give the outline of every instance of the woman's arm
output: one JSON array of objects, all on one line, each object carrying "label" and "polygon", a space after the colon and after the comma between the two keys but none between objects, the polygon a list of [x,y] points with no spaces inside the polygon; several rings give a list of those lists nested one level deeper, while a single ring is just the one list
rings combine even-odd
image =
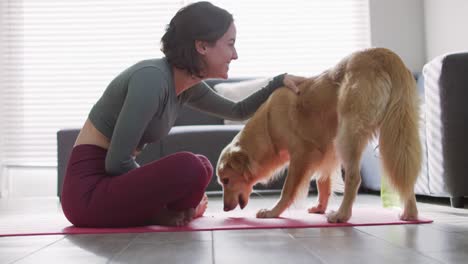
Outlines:
[{"label": "woman's arm", "polygon": [[297,85],[306,78],[290,75],[282,74],[275,77],[265,86],[239,102],[235,102],[218,94],[205,83],[203,82],[187,90],[189,98],[187,104],[191,107],[196,109],[225,119],[234,120],[244,120],[252,116],[255,112],[277,88],[287,85],[289,86],[286,86],[294,91],[298,91]]}]

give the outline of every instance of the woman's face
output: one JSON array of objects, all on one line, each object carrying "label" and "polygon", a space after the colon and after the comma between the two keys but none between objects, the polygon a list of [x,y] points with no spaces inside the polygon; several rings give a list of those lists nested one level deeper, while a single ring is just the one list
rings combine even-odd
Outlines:
[{"label": "woman's face", "polygon": [[214,45],[207,45],[205,52],[202,56],[206,66],[204,73],[207,78],[220,78],[227,79],[228,75],[229,65],[231,61],[238,58],[237,53],[235,46],[236,34],[236,29],[234,23],[231,24],[227,31],[221,38],[216,41]]}]

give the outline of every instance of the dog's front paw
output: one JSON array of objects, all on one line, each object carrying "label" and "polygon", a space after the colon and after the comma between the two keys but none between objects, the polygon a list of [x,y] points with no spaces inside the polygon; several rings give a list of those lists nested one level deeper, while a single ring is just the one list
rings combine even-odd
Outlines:
[{"label": "dog's front paw", "polygon": [[324,214],[326,210],[326,207],[321,205],[321,204],[316,205],[318,206],[314,206],[308,209],[309,214],[310,213],[317,214]]},{"label": "dog's front paw", "polygon": [[258,211],[256,215],[257,218],[274,218],[278,217],[277,213],[276,215],[272,210],[264,209],[262,209]]},{"label": "dog's front paw", "polygon": [[332,211],[327,214],[327,221],[330,223],[343,223],[347,222],[350,218],[351,217],[351,213],[343,213],[343,212],[339,210],[340,211]]}]

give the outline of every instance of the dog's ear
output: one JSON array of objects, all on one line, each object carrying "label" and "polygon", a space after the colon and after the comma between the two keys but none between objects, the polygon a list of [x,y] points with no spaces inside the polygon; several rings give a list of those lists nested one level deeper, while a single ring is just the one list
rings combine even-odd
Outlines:
[{"label": "dog's ear", "polygon": [[241,150],[237,149],[230,152],[230,166],[235,170],[239,172],[243,172],[247,166],[249,161],[248,156]]},{"label": "dog's ear", "polygon": [[232,150],[229,155],[230,155],[229,160],[229,166],[234,170],[246,176],[251,174],[250,169],[250,160],[247,154],[243,151],[237,148],[237,149]]}]

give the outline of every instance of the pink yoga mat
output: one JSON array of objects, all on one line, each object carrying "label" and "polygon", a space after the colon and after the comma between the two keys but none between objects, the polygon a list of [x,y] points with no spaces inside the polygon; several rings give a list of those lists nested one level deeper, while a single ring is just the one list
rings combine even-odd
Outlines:
[{"label": "pink yoga mat", "polygon": [[331,224],[327,222],[325,215],[309,214],[303,210],[290,210],[284,213],[281,218],[271,219],[261,219],[255,218],[255,211],[242,211],[238,210],[230,212],[209,213],[202,217],[194,220],[187,226],[181,227],[147,226],[143,227],[121,228],[79,228],[72,226],[70,222],[61,214],[49,214],[19,217],[0,217],[0,236],[56,235],[61,234],[93,234],[126,233],[165,232],[192,231],[229,230],[244,229],[294,228],[305,228],[355,226],[380,225],[415,224],[431,223],[433,221],[422,217],[417,221],[401,221],[398,217],[398,211],[374,207],[368,207],[366,208],[354,208],[352,218],[346,223]]}]

